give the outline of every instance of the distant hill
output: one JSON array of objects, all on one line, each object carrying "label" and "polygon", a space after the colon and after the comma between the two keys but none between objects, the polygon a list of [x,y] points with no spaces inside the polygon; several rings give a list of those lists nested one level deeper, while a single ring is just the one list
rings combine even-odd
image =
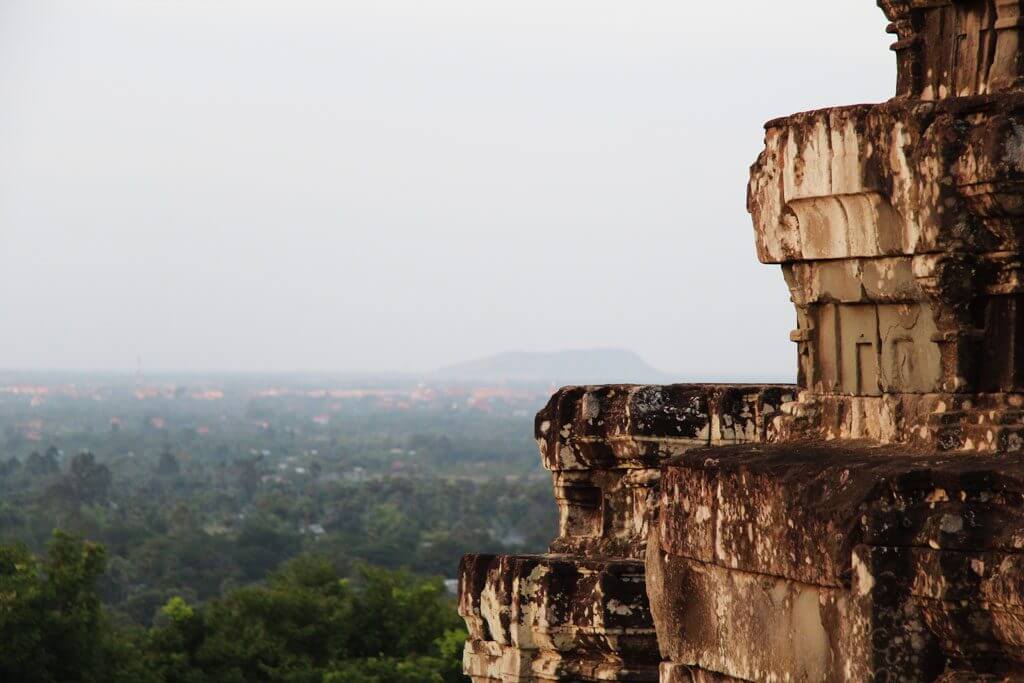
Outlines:
[{"label": "distant hill", "polygon": [[435,378],[451,381],[476,382],[506,382],[540,384],[554,384],[661,383],[670,381],[668,375],[650,366],[639,356],[631,351],[611,349],[594,349],[553,352],[508,352],[443,368],[434,373]]}]

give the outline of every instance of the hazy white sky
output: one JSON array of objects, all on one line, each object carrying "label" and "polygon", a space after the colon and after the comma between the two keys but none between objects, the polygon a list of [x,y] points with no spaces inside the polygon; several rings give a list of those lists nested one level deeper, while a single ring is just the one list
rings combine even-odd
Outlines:
[{"label": "hazy white sky", "polygon": [[500,351],[627,347],[681,378],[792,377],[796,352],[787,337],[795,319],[779,270],[756,262],[744,195],[748,169],[762,145],[764,120],[804,109],[886,99],[892,95],[895,69],[883,16],[872,0],[741,0],[726,3],[663,0],[0,0],[0,368],[132,369],[139,355],[148,369],[292,370],[422,370]]}]

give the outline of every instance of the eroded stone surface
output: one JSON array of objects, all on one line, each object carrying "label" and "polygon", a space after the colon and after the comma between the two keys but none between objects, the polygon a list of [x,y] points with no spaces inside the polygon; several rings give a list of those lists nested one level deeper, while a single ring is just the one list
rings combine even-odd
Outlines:
[{"label": "eroded stone surface", "polygon": [[1021,89],[1024,66],[1020,58],[1022,19],[1021,4],[1015,0],[879,0],[878,4],[892,23],[887,30],[898,38],[892,49],[897,53],[898,73],[897,91],[900,96],[929,100],[958,96],[1017,91]]},{"label": "eroded stone surface", "polygon": [[556,471],[658,467],[663,460],[695,446],[762,441],[766,439],[773,419],[783,404],[795,400],[795,388],[790,386],[681,384],[664,386],[631,385],[567,387],[555,393],[536,418],[535,432],[545,467]]},{"label": "eroded stone surface", "polygon": [[689,452],[665,468],[661,497],[660,545],[664,551],[723,566],[829,586],[850,585],[852,548],[860,544],[957,550],[1020,552],[1024,545],[1024,459],[1007,457],[914,455],[904,449],[852,444],[802,443],[742,446]]},{"label": "eroded stone surface", "polygon": [[754,442],[768,440],[773,418],[780,414],[782,404],[795,400],[794,387],[759,385],[673,385],[649,386],[568,387],[557,392],[537,417],[535,429],[544,465],[553,472],[555,498],[560,510],[560,532],[549,548],[556,553],[572,553],[590,557],[642,558],[651,520],[656,506],[661,463],[696,447]]},{"label": "eroded stone surface", "polygon": [[742,681],[1024,681],[1024,184],[1024,2],[1005,0],[878,0],[897,36],[898,94],[890,102],[805,112],[767,124],[764,150],[751,170],[748,198],[760,260],[780,265],[797,313],[798,386],[710,385],[567,387],[537,415],[536,434],[544,464],[552,473],[561,524],[547,557],[466,557],[461,572],[461,611],[471,630],[464,663],[476,683],[542,681],[660,681],[664,683],[732,683]]},{"label": "eroded stone surface", "polygon": [[1004,674],[1020,665],[1024,635],[1020,566],[1024,541],[1024,459],[975,456],[942,457],[864,445],[784,444],[691,451],[664,468],[658,543],[648,545],[648,593],[665,658],[747,680],[933,680],[948,669]]},{"label": "eroded stone surface", "polygon": [[465,654],[466,671],[476,680],[528,681],[541,680],[657,681],[657,646],[645,590],[644,567],[642,562],[622,560],[593,561],[565,556],[470,556],[464,558],[460,572],[460,612],[470,629],[470,641]]},{"label": "eroded stone surface", "polygon": [[798,325],[791,338],[798,344],[801,400],[788,408],[779,433],[798,437],[869,438],[892,442],[919,442],[946,449],[1009,451],[1021,448],[1020,392],[1024,389],[1024,337],[1015,333],[1024,327],[1021,268],[1024,162],[1024,96],[1015,94],[924,102],[909,99],[800,114],[768,123],[765,149],[752,170],[748,204],[754,218],[759,256],[764,262],[781,264],[797,310]]},{"label": "eroded stone surface", "polygon": [[[662,463],[690,449],[760,441],[768,437],[772,417],[778,414],[782,404],[796,398],[793,386],[679,385],[649,386],[569,387],[557,392],[536,418],[536,434],[544,464],[552,471],[555,501],[560,509],[560,535],[552,541],[549,556],[465,556],[460,569],[460,611],[471,632],[464,656],[465,670],[476,683],[543,681],[658,681],[660,657],[645,590],[643,554],[656,518]],[[727,680],[709,672],[694,669],[695,682]]]}]

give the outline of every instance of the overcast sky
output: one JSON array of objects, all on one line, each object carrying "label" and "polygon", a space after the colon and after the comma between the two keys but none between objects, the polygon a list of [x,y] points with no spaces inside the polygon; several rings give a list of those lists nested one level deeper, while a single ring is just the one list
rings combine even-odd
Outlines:
[{"label": "overcast sky", "polygon": [[763,121],[795,111],[890,98],[896,73],[883,18],[874,1],[744,0],[729,3],[682,0],[0,0],[0,367],[19,369],[132,369],[140,355],[145,369],[226,370],[418,371],[502,351],[609,347],[628,348],[682,379],[793,378],[796,352],[787,337],[795,318],[779,268],[758,264],[744,198],[748,170],[763,142]]}]

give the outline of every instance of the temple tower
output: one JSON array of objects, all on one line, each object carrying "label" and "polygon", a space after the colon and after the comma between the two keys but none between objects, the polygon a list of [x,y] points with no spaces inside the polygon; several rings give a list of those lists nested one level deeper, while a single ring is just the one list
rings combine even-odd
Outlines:
[{"label": "temple tower", "polygon": [[460,610],[471,630],[464,663],[475,683],[572,682],[727,683],[763,681],[1024,681],[1024,195],[1024,0],[878,0],[896,37],[897,95],[888,102],[801,113],[767,123],[764,150],[752,168],[748,197],[761,262],[780,265],[796,308],[797,386],[706,385],[569,387],[557,392],[537,417],[536,432],[544,464],[551,472],[562,524],[548,555],[517,557],[467,556],[462,564]]},{"label": "temple tower", "polygon": [[843,107],[799,114],[768,123],[765,150],[753,168],[748,203],[755,222],[758,255],[763,262],[781,264],[797,310],[798,325],[792,336],[799,349],[800,402],[786,408],[793,419],[783,421],[781,437],[861,438],[933,446],[942,450],[1015,451],[1023,447],[1024,309],[1020,259],[1024,221],[1024,128],[1021,124],[1021,15],[1020,2],[882,1],[897,36],[898,97],[883,105]]}]

